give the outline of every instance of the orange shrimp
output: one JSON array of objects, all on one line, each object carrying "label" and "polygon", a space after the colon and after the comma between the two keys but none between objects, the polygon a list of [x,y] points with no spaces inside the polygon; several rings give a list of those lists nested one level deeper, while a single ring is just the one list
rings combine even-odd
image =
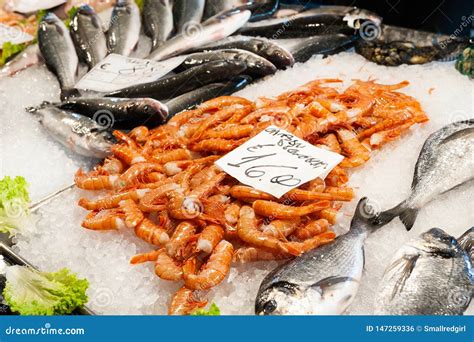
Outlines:
[{"label": "orange shrimp", "polygon": [[330,206],[330,201],[321,201],[313,203],[303,206],[290,206],[270,201],[260,200],[256,200],[253,204],[253,208],[257,214],[267,217],[277,218],[284,219],[291,219],[303,216],[315,212],[320,211]]},{"label": "orange shrimp", "polygon": [[222,122],[226,121],[234,115],[246,115],[251,111],[251,107],[247,106],[243,107],[240,105],[236,106],[230,106],[220,110],[207,118],[203,120],[198,123],[198,128],[193,132],[192,139],[199,139],[209,128],[213,127]]},{"label": "orange shrimp", "polygon": [[196,246],[196,251],[201,251],[205,253],[210,254],[221,240],[223,240],[224,236],[224,230],[221,226],[212,224],[205,227],[199,235]]},{"label": "orange shrimp", "polygon": [[160,172],[164,169],[159,165],[154,163],[144,162],[140,162],[132,165],[122,174],[117,182],[117,186],[123,188],[135,185],[140,182],[146,181],[146,175],[151,172]]},{"label": "orange shrimp", "polygon": [[82,223],[82,227],[92,230],[116,230],[120,229],[125,228],[124,216],[121,211],[112,209],[113,210],[106,210],[98,212],[97,211],[93,211],[88,214]]},{"label": "orange shrimp", "polygon": [[181,255],[184,248],[188,241],[195,235],[196,231],[196,225],[189,221],[183,221],[178,224],[170,239],[166,244],[166,250],[168,255],[173,258],[177,258]]},{"label": "orange shrimp", "polygon": [[359,166],[367,162],[370,158],[370,151],[364,146],[360,142],[355,134],[351,131],[342,129],[337,131],[338,135],[342,142],[341,146],[346,155],[349,155],[338,166],[351,168]]},{"label": "orange shrimp", "polygon": [[287,113],[290,109],[288,106],[284,105],[285,106],[275,107],[277,106],[271,107],[266,107],[258,109],[248,115],[240,121],[243,124],[250,124],[254,123],[258,121],[264,116],[274,116],[274,115]]},{"label": "orange shrimp", "polygon": [[292,250],[296,250],[300,253],[293,255],[300,255],[308,251],[325,244],[332,242],[336,236],[334,232],[329,231],[303,241],[304,242],[294,242],[296,241],[288,242],[283,243],[287,248],[291,248]]},{"label": "orange shrimp", "polygon": [[276,198],[272,195],[260,190],[258,190],[248,186],[238,185],[236,185],[230,188],[230,195],[234,198],[239,199],[254,200],[252,199],[272,200],[276,200]]},{"label": "orange shrimp", "polygon": [[347,174],[345,170],[341,167],[338,165],[329,173],[325,180],[325,182],[328,186],[332,186],[339,187],[347,183],[349,179]]},{"label": "orange shrimp", "polygon": [[318,215],[320,218],[325,219],[332,225],[336,223],[337,219],[338,210],[335,208],[326,208],[319,212]]},{"label": "orange shrimp", "polygon": [[290,258],[290,255],[283,253],[265,249],[264,248],[248,247],[240,247],[234,251],[233,262],[236,263],[243,263],[260,261],[281,260]]},{"label": "orange shrimp", "polygon": [[119,202],[119,207],[123,210],[125,217],[125,224],[130,228],[134,228],[138,226],[143,220],[144,216],[142,212],[138,207],[136,203],[136,202],[131,199],[126,199]]},{"label": "orange shrimp", "polygon": [[166,254],[164,248],[147,253],[140,254],[133,257],[130,262],[133,264],[136,264],[146,262],[155,262],[155,274],[161,278],[161,279],[175,281],[182,279],[183,274],[182,267]]},{"label": "orange shrimp", "polygon": [[148,212],[152,212],[156,211],[163,210],[164,201],[158,202],[160,199],[164,199],[167,194],[171,191],[180,191],[180,186],[176,184],[171,182],[171,180],[166,180],[163,184],[145,193],[141,198],[139,202],[139,208],[143,211]]},{"label": "orange shrimp", "polygon": [[294,234],[295,237],[301,240],[306,240],[322,233],[326,232],[329,226],[329,222],[324,219],[320,219],[315,221],[311,221],[304,226],[297,229]]},{"label": "orange shrimp", "polygon": [[151,159],[155,162],[160,164],[164,164],[168,162],[180,160],[188,160],[192,159],[192,153],[188,149],[182,148],[177,148],[179,149],[175,149],[168,151],[161,151],[157,153],[156,152],[152,154]]},{"label": "orange shrimp", "polygon": [[146,159],[141,153],[134,149],[128,146],[120,145],[114,145],[111,150],[112,150],[113,155],[127,164],[130,165],[141,162],[146,162]]},{"label": "orange shrimp", "polygon": [[173,297],[171,301],[170,305],[168,309],[168,315],[186,315],[190,314],[197,309],[205,307],[207,305],[207,301],[200,301],[196,299],[194,295],[194,291],[187,288],[183,285],[176,293]]},{"label": "orange shrimp", "polygon": [[77,187],[82,189],[89,190],[100,190],[107,189],[109,190],[114,189],[116,181],[119,179],[119,175],[97,175],[92,172],[88,175],[83,172],[80,168],[75,175],[75,183]]},{"label": "orange shrimp", "polygon": [[349,201],[353,199],[355,195],[353,189],[349,187],[337,187],[330,186],[326,187],[325,192],[329,194],[333,199],[331,200],[336,201]]},{"label": "orange shrimp", "polygon": [[195,274],[197,260],[194,258],[189,259],[183,267],[183,275],[186,287],[193,290],[207,290],[217,285],[223,281],[229,272],[233,255],[233,248],[232,244],[223,239],[215,248],[206,263],[201,268],[197,274]]},{"label": "orange shrimp", "polygon": [[156,250],[151,252],[138,254],[132,257],[130,261],[131,264],[140,264],[142,263],[156,261],[158,257],[159,253],[161,253],[161,251],[160,250]]},{"label": "orange shrimp", "polygon": [[223,139],[237,139],[249,136],[253,129],[253,125],[229,125],[231,126],[226,126],[222,129],[218,130],[216,129],[205,132],[203,136],[204,139],[218,138]]},{"label": "orange shrimp", "polygon": [[169,236],[167,232],[164,228],[167,222],[161,215],[159,224],[156,224],[148,218],[144,217],[141,223],[135,226],[135,232],[136,236],[145,241],[149,243],[154,245],[159,246],[166,244],[169,240]]},{"label": "orange shrimp", "polygon": [[131,130],[128,135],[129,135],[130,138],[141,144],[146,142],[149,134],[149,129],[145,126],[138,126]]},{"label": "orange shrimp", "polygon": [[331,151],[340,154],[342,150],[338,140],[336,136],[335,135],[331,133],[322,138],[318,140],[318,144],[319,143],[326,146]]},{"label": "orange shrimp", "polygon": [[120,202],[127,199],[131,199],[137,201],[145,195],[150,189],[136,189],[114,194],[95,200],[90,200],[83,198],[79,199],[78,205],[88,210],[98,210],[109,209],[118,207]]},{"label": "orange shrimp", "polygon": [[285,238],[293,233],[298,227],[300,223],[300,218],[297,218],[289,220],[275,220],[271,221],[268,225],[261,226],[262,231],[266,234],[278,238]]},{"label": "orange shrimp", "polygon": [[111,157],[105,159],[103,165],[98,168],[102,171],[104,171],[108,174],[113,175],[120,174],[124,170],[124,166],[122,162],[119,160],[115,158]]},{"label": "orange shrimp", "polygon": [[243,143],[248,139],[246,138],[235,140],[229,140],[216,138],[214,139],[205,139],[191,145],[190,148],[192,151],[201,152],[205,151],[218,152],[228,152],[234,149]]}]

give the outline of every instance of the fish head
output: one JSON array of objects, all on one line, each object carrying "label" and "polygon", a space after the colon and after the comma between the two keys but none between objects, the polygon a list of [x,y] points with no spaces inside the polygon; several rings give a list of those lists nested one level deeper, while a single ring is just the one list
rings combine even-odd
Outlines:
[{"label": "fish head", "polygon": [[375,13],[367,10],[354,7],[354,8],[347,12],[343,19],[343,20],[347,22],[348,26],[352,28],[358,29],[363,23],[370,22],[379,28],[382,23],[382,18]]},{"label": "fish head", "polygon": [[422,240],[418,240],[416,247],[429,253],[445,255],[452,255],[459,251],[460,247],[456,239],[452,236],[448,234],[443,230],[438,228],[433,228],[425,232],[420,235],[421,239]]},{"label": "fish head", "polygon": [[289,310],[294,306],[297,301],[297,298],[301,297],[301,291],[299,285],[284,281],[279,281],[274,283],[269,287],[258,294],[255,304],[255,313],[258,315],[282,315],[289,314]]},{"label": "fish head", "polygon": [[96,157],[100,158],[104,158],[110,154],[112,145],[116,143],[116,139],[109,130],[98,128],[100,129],[95,129],[91,130],[91,134],[88,137],[88,145],[91,151],[93,151]]},{"label": "fish head", "polygon": [[81,5],[77,10],[77,13],[84,15],[89,16],[95,15],[95,13],[94,9],[90,6],[86,4],[83,4],[85,5]]},{"label": "fish head", "polygon": [[39,25],[39,30],[45,31],[48,30],[55,30],[60,34],[58,35],[63,35],[65,34],[67,29],[66,28],[64,24],[54,13],[50,12],[46,13],[48,14],[45,14],[41,21]]},{"label": "fish head", "polygon": [[167,106],[159,101],[149,98],[145,98],[136,102],[135,110],[149,117],[159,118],[163,121],[165,121],[168,115],[168,110]]}]

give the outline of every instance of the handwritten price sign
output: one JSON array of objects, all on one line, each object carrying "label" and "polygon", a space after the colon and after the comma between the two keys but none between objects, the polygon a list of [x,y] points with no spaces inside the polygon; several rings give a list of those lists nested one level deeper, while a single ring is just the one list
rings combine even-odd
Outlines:
[{"label": "handwritten price sign", "polygon": [[103,92],[109,92],[121,89],[130,86],[154,81],[164,76],[183,62],[186,56],[182,56],[171,58],[165,61],[155,62],[150,60],[127,57],[116,54],[110,54],[92,69],[76,84],[76,88],[81,89]]},{"label": "handwritten price sign", "polygon": [[275,126],[270,126],[248,141],[215,162],[215,164],[242,183],[271,194],[279,198],[289,191],[313,179],[320,177],[324,179],[334,167],[342,161],[344,157],[324,149],[318,148],[286,131]]}]

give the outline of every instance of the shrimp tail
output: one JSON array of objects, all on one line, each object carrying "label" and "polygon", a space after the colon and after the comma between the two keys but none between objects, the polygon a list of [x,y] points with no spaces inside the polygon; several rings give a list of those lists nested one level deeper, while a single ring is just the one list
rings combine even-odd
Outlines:
[{"label": "shrimp tail", "polygon": [[385,225],[392,221],[395,217],[399,217],[409,232],[413,226],[415,221],[418,214],[418,208],[411,208],[407,206],[407,201],[400,202],[400,204],[393,208],[380,213],[375,215],[372,221],[373,224],[380,227]]}]

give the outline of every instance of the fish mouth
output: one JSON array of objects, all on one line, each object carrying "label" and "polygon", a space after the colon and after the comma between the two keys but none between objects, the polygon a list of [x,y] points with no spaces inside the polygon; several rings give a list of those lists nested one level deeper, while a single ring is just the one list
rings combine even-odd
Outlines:
[{"label": "fish mouth", "polygon": [[77,13],[88,15],[94,14],[95,13],[93,8],[90,6],[86,4],[84,4],[78,8]]}]

